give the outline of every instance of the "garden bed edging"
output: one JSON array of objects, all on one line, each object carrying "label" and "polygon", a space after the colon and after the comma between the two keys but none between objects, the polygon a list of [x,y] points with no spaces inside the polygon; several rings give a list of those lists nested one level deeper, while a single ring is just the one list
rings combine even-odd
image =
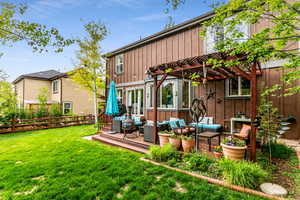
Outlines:
[{"label": "garden bed edging", "polygon": [[164,167],[170,169],[174,171],[180,172],[194,177],[199,179],[207,181],[209,183],[219,185],[223,187],[225,187],[235,191],[246,193],[270,199],[279,200],[285,200],[285,198],[280,197],[272,195],[266,194],[262,192],[255,190],[227,183],[224,181],[223,181],[205,176],[195,173],[181,169],[172,167],[165,164],[160,163],[144,158],[140,158],[141,161],[147,162],[155,165]]}]

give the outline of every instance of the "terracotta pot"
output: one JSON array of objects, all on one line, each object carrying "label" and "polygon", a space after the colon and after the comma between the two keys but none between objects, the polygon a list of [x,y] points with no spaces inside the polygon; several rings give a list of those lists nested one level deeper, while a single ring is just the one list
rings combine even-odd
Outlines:
[{"label": "terracotta pot", "polygon": [[158,133],[159,137],[160,146],[163,147],[164,145],[169,143],[169,140],[170,134],[160,133]]},{"label": "terracotta pot", "polygon": [[182,143],[183,151],[186,152],[191,152],[195,147],[195,141],[193,140],[186,140],[182,139]]},{"label": "terracotta pot", "polygon": [[173,138],[169,137],[169,142],[172,146],[178,150],[179,150],[179,149],[181,145],[181,139],[179,138]]},{"label": "terracotta pot", "polygon": [[221,144],[223,151],[224,157],[227,158],[234,160],[243,160],[245,155],[245,151],[247,148],[247,146],[239,147],[235,146],[231,146],[223,144]]},{"label": "terracotta pot", "polygon": [[221,152],[213,152],[213,153],[216,159],[217,157],[218,159],[222,157],[223,153]]}]

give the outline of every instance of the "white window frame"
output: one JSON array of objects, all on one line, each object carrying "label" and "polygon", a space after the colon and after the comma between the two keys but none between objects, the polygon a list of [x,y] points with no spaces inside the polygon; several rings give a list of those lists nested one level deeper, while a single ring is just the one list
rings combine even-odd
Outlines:
[{"label": "white window frame", "polygon": [[[172,79],[170,80],[165,80],[161,86],[159,88],[159,95],[161,95],[157,98],[161,101],[157,103],[159,104],[158,109],[163,110],[178,110],[178,85],[179,87],[178,83],[178,79]],[[171,81],[173,84],[173,107],[171,108],[166,107],[162,107],[162,89],[164,84],[166,84],[170,83]],[[150,86],[154,84],[152,83],[147,83],[146,86],[146,108],[149,109],[153,109],[153,106],[152,106],[150,107],[150,97],[151,93],[150,90]],[[154,99],[152,96],[152,102]],[[190,90],[191,92],[191,87]],[[152,103],[152,104],[153,105],[153,101]],[[151,94],[153,95],[153,93]],[[180,109],[182,109],[181,107]]]},{"label": "white window frame", "polygon": [[63,104],[63,114],[65,115],[66,114],[65,111],[65,104],[68,104],[66,103],[70,104],[70,113],[74,112],[73,111],[73,103],[70,101],[64,101]]},{"label": "white window frame", "polygon": [[[141,94],[140,93],[136,94],[138,95],[138,105],[140,105],[139,103],[142,101],[143,103],[143,109],[141,110],[141,107],[138,106],[137,109],[138,110],[133,110],[136,108],[133,108],[132,113],[133,115],[138,116],[144,116],[145,114],[145,104],[144,99],[145,98],[141,98]],[[143,97],[145,96],[145,90],[144,86],[136,86],[138,87],[134,87],[126,88],[126,106],[128,109],[128,106],[133,106],[130,104],[129,103],[131,99],[131,97],[129,97],[129,93],[130,91],[134,91],[141,90],[142,88]],[[141,113],[140,111],[142,111],[142,114],[139,113]],[[136,114],[137,113],[139,114]]]},{"label": "white window frame", "polygon": [[[216,32],[214,29],[217,27],[215,26],[211,26],[207,28],[205,40],[205,51],[208,55],[210,53],[214,53],[218,50],[215,47],[217,43],[216,39],[215,41],[216,36]],[[245,40],[250,38],[250,24],[246,24],[243,22],[240,24],[238,25],[243,25],[247,26],[246,28],[246,32],[244,32],[244,38],[238,38],[241,39],[237,42],[241,43]],[[223,30],[223,37],[224,39],[227,37],[231,37],[229,32],[226,35],[226,27],[224,27]],[[230,17],[225,20],[229,20],[233,18],[234,16]],[[214,41],[209,41],[212,40]],[[211,35],[212,34],[214,35]]]},{"label": "white window frame", "polygon": [[[56,80],[52,81],[52,93],[55,94],[59,93],[59,80]],[[54,87],[56,83],[57,87],[57,88]]]},{"label": "white window frame", "polygon": [[226,97],[231,98],[248,97],[246,98],[251,97],[251,85],[250,88],[250,94],[248,95],[242,95],[242,86],[241,82],[243,77],[239,76],[238,77],[238,95],[230,95],[229,92],[230,85],[229,85],[230,83],[230,79],[226,79]]},{"label": "white window frame", "polygon": [[[123,88],[116,88],[117,94],[117,98],[119,102],[120,100],[122,104],[123,102],[123,97],[124,99],[123,92]],[[121,91],[121,98],[119,95],[119,91]]]},{"label": "white window frame", "polygon": [[118,54],[120,55],[116,55],[115,70],[116,74],[119,75],[117,74],[122,74],[124,71],[124,54]]}]

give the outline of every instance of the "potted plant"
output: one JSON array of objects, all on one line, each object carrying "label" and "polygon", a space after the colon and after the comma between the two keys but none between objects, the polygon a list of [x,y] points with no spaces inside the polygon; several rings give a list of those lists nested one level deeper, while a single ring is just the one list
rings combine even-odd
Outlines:
[{"label": "potted plant", "polygon": [[192,136],[182,136],[181,139],[182,139],[182,143],[183,151],[186,152],[191,152],[195,147],[195,141]]},{"label": "potted plant", "polygon": [[163,131],[158,133],[159,137],[160,146],[163,147],[164,145],[169,143],[169,138],[172,134],[172,133],[167,131]]},{"label": "potted plant", "polygon": [[221,144],[223,152],[225,158],[228,158],[234,160],[243,160],[245,155],[245,151],[247,148],[245,141],[235,138],[231,137],[229,138],[225,138],[222,142]]},{"label": "potted plant", "polygon": [[222,147],[220,146],[215,146],[213,151],[215,158],[221,158],[223,154],[222,151]]},{"label": "potted plant", "polygon": [[169,137],[169,142],[172,146],[178,150],[179,150],[179,149],[181,145],[181,137],[179,135],[173,134]]}]

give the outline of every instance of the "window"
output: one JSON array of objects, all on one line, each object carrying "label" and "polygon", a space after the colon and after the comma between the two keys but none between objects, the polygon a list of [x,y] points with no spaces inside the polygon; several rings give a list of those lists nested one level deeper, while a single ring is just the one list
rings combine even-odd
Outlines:
[{"label": "window", "polygon": [[[231,31],[226,33],[226,26],[225,28],[218,25],[212,26],[213,27],[208,27],[206,35],[206,52],[208,53],[212,53],[217,51],[216,46],[220,41],[224,40],[225,37],[236,41],[239,43],[243,42],[247,39],[249,38],[249,25],[245,23],[241,23],[241,24],[234,25],[236,26]],[[236,39],[235,40],[236,33],[239,34],[239,33],[243,33],[243,36],[236,37]],[[233,18],[231,17],[227,19],[230,20]]]},{"label": "window", "polygon": [[[163,82],[163,83],[158,90],[157,97],[157,107],[160,109],[173,109],[177,108],[178,100],[177,89],[178,91],[178,80],[167,80]],[[148,109],[154,108],[153,107],[154,99],[154,88],[153,83],[148,83],[146,86],[146,104]],[[189,90],[187,94],[189,95]]]},{"label": "window", "polygon": [[72,112],[72,103],[70,102],[64,102],[63,105],[63,114],[67,115],[65,114],[71,114]]},{"label": "window", "polygon": [[123,102],[123,89],[121,88],[119,89],[117,89],[117,96],[118,102],[119,100],[122,104]]},{"label": "window", "polygon": [[54,80],[52,83],[52,90],[53,94],[54,94],[58,93],[59,88],[57,87],[59,87],[59,83],[58,80]]},{"label": "window", "polygon": [[137,115],[143,115],[144,113],[144,89],[142,88],[131,88],[127,90],[127,106],[131,106],[132,108],[132,114]]},{"label": "window", "polygon": [[167,82],[162,84],[162,88],[161,103],[161,107],[164,108],[173,108],[175,107],[174,102],[174,83],[172,82]]},{"label": "window", "polygon": [[190,83],[187,81],[183,81],[182,90],[182,108],[189,108],[190,106]]},{"label": "window", "polygon": [[116,67],[115,71],[116,69],[116,74],[120,74],[124,72],[124,57],[122,53],[121,55],[117,55],[116,58]]},{"label": "window", "polygon": [[245,79],[241,77],[235,77],[226,80],[226,89],[227,93],[226,96],[229,97],[239,97],[250,96],[250,80]]}]

